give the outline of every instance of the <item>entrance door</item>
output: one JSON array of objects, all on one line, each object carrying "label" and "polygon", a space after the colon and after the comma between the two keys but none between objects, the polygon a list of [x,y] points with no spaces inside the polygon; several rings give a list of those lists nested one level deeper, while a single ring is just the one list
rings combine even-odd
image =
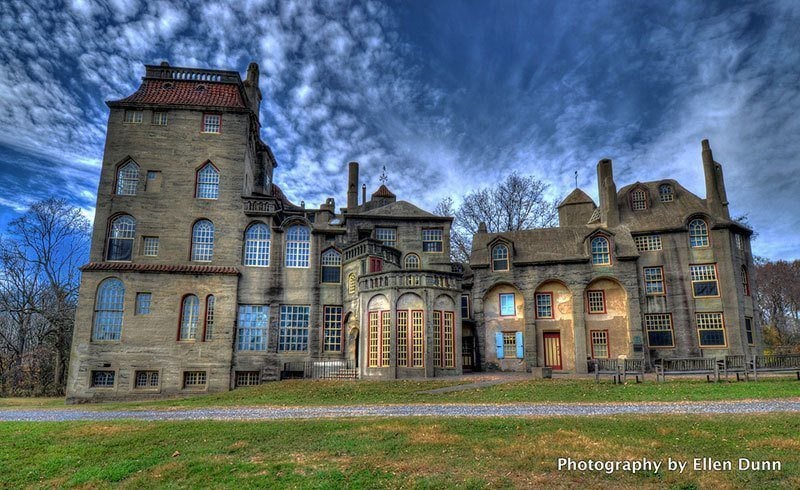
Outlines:
[{"label": "entrance door", "polygon": [[463,336],[462,339],[462,363],[464,372],[472,372],[474,368],[474,343],[473,341],[474,337],[470,336]]},{"label": "entrance door", "polygon": [[560,337],[560,333],[543,333],[545,366],[550,367],[554,370],[561,370],[562,368],[561,352]]}]

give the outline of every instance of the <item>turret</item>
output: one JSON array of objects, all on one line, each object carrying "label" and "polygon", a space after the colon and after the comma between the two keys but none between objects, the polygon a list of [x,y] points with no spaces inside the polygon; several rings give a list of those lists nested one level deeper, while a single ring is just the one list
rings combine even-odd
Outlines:
[{"label": "turret", "polygon": [[706,201],[710,209],[715,213],[729,220],[730,218],[722,168],[721,164],[714,161],[712,151],[708,140],[704,139],[701,143],[702,149],[702,156],[706,188]]},{"label": "turret", "polygon": [[359,168],[359,164],[353,161],[349,163],[348,167],[349,173],[348,179],[347,202],[347,210],[354,210],[358,205],[358,190]]},{"label": "turret", "polygon": [[251,62],[248,67],[246,80],[243,83],[247,100],[248,106],[257,116],[259,113],[260,103],[262,99],[262,95],[259,86],[259,67],[257,63]]},{"label": "turret", "polygon": [[598,164],[597,167],[601,220],[608,227],[613,227],[619,224],[619,213],[617,203],[617,191],[613,176],[612,160],[608,159],[601,159]]}]

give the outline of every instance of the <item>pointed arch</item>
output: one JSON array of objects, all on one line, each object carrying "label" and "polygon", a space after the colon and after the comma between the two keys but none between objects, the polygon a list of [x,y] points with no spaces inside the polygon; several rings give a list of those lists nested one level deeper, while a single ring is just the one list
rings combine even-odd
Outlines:
[{"label": "pointed arch", "polygon": [[211,161],[208,161],[196,170],[196,190],[195,197],[199,199],[217,200],[219,196],[219,192],[220,172],[217,168]]},{"label": "pointed arch", "polygon": [[116,176],[116,195],[128,195],[133,196],[137,194],[140,167],[135,161],[129,158],[117,167]]}]

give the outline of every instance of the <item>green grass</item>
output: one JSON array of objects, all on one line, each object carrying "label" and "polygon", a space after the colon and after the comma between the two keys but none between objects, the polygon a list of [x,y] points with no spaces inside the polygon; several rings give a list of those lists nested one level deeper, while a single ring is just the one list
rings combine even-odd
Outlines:
[{"label": "green grass", "polygon": [[[800,487],[800,418],[795,415],[731,415],[723,416],[626,416],[598,418],[408,419],[359,419],[258,422],[132,422],[0,423],[0,488],[65,486],[146,488],[155,487],[184,488],[206,487],[269,488],[455,488],[553,486],[639,488],[796,488]],[[580,459],[628,459],[647,458],[663,461],[669,457],[686,460],[699,456],[731,461],[744,456],[754,459],[782,461],[781,472],[669,472],[607,475],[602,473],[556,470],[557,457]]]},{"label": "green grass", "polygon": [[[236,405],[311,406],[369,404],[432,403],[481,403],[548,402],[556,403],[589,402],[704,401],[800,397],[800,382],[789,378],[771,378],[757,382],[730,382],[708,383],[703,380],[672,380],[666,383],[647,382],[639,384],[615,385],[608,381],[597,384],[588,379],[564,379],[519,381],[476,389],[440,394],[421,394],[420,391],[466,383],[462,381],[370,381],[348,382],[336,381],[294,381],[272,382],[255,387],[237,389],[230,392],[146,402],[105,403],[86,407],[100,409],[229,406]],[[25,407],[54,407],[64,404],[62,399],[0,399],[0,408]]]}]

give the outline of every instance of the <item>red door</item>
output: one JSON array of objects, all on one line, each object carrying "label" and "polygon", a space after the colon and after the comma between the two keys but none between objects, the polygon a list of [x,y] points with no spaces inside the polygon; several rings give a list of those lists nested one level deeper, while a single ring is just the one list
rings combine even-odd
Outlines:
[{"label": "red door", "polygon": [[544,347],[545,366],[550,367],[554,370],[561,370],[562,368],[561,352],[560,337],[560,333],[543,333]]}]

